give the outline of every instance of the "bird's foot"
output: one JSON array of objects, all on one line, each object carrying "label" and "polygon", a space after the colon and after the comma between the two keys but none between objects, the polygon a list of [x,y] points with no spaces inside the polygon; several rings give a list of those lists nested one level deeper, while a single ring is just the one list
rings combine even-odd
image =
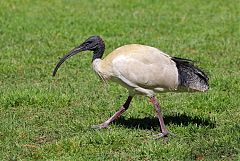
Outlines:
[{"label": "bird's foot", "polygon": [[167,131],[168,132],[164,132],[157,134],[153,135],[153,139],[159,139],[169,137],[167,136],[171,135],[175,137],[176,135]]},{"label": "bird's foot", "polygon": [[152,135],[153,137],[153,139],[158,139],[162,138],[167,137],[169,133],[167,132],[163,133],[161,133]]},{"label": "bird's foot", "polygon": [[101,129],[108,128],[108,124],[104,123],[97,125],[92,125],[91,128],[96,129]]}]

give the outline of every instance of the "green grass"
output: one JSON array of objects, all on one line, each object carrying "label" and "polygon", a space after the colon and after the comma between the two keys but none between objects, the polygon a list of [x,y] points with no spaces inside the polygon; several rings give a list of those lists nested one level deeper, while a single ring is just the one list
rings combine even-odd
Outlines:
[{"label": "green grass", "polygon": [[[0,160],[240,160],[240,55],[240,0],[210,1],[194,0],[180,1],[166,1],[142,0],[135,2],[128,0],[117,1],[107,0],[86,1],[71,0],[33,1],[29,0],[19,1],[11,0],[7,1],[1,0],[0,6]],[[62,65],[56,77],[51,76],[53,68],[61,56],[90,36],[96,34],[102,36],[106,44],[106,55],[119,46],[131,43],[145,44],[156,47],[171,55],[196,60],[198,65],[206,71],[210,78],[210,90],[206,93],[172,93],[158,94],[168,129],[178,136],[169,138],[167,142],[163,140],[152,140],[150,136],[159,132],[159,127],[153,108],[146,97],[135,97],[129,109],[110,129],[94,130],[89,126],[102,122],[115,112],[127,97],[127,91],[119,85],[111,83],[106,87],[91,70],[91,52],[86,52],[70,59]]]}]

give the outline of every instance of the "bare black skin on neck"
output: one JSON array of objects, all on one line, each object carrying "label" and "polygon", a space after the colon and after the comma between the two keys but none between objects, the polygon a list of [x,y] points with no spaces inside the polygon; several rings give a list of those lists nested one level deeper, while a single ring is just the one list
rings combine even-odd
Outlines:
[{"label": "bare black skin on neck", "polygon": [[93,51],[93,55],[92,60],[93,61],[96,59],[101,59],[105,50],[105,46],[104,42],[100,36],[92,36],[87,39],[81,44],[73,49],[61,58],[54,69],[53,74],[53,76],[55,76],[58,69],[65,60],[78,53],[82,51],[88,51],[86,50]]},{"label": "bare black skin on neck", "polygon": [[93,55],[92,61],[94,61],[96,59],[101,59],[103,55],[105,50],[105,46],[104,41],[100,38],[102,37],[96,36],[94,38],[95,43],[97,43],[97,46],[93,51],[94,54]]}]

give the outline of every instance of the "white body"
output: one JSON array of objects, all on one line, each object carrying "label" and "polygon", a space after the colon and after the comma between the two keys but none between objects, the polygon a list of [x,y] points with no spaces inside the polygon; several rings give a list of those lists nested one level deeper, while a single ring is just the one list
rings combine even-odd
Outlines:
[{"label": "white body", "polygon": [[130,45],[127,45],[120,47],[112,52],[105,58],[103,60],[99,59],[95,59],[93,62],[93,68],[100,77],[106,81],[111,80],[119,83],[128,89],[130,95],[133,96],[136,94],[141,94],[146,95],[150,97],[154,96],[154,93],[157,92],[172,91],[177,90],[179,84],[178,79],[178,71],[175,62],[171,58],[171,57],[157,49],[149,46],[134,44]]}]

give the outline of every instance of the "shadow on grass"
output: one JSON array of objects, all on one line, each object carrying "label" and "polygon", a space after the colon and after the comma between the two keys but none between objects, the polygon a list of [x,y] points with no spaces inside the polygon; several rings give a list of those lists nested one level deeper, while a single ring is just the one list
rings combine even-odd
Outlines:
[{"label": "shadow on grass", "polygon": [[[195,124],[198,126],[205,126],[210,128],[214,128],[216,127],[215,120],[214,122],[209,119],[211,118],[203,118],[199,116],[189,116],[184,113],[185,114],[179,114],[172,116],[173,115],[168,115],[164,116],[165,125],[166,124],[173,124],[178,125],[187,126],[190,124]],[[159,130],[159,123],[158,118],[149,117],[141,118],[131,118],[125,119],[124,117],[120,117],[119,119],[115,121],[115,124],[120,125],[122,125],[128,128],[132,128],[149,129]]]}]

